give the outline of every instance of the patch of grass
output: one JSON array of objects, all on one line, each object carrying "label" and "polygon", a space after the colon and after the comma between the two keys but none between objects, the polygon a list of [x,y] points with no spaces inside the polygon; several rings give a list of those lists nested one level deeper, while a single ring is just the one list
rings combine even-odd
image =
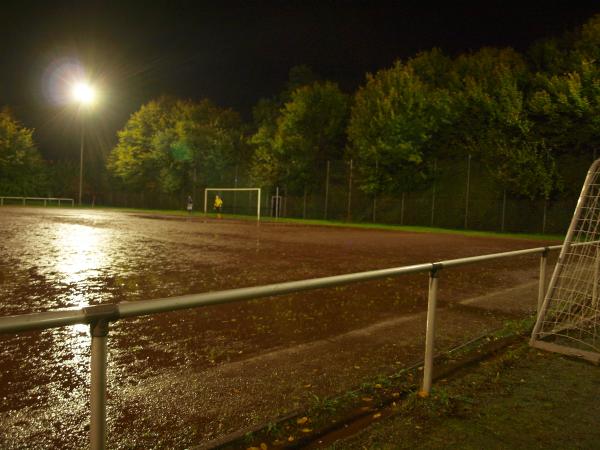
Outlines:
[{"label": "patch of grass", "polygon": [[[269,217],[261,217],[261,222],[274,223],[280,223],[337,227],[382,230],[422,233],[451,234],[470,236],[534,240],[551,241],[562,241],[565,235],[555,234],[505,233],[487,231],[454,229],[450,229],[434,227],[416,226],[404,226],[387,224],[369,223],[361,223],[327,220],[300,219],[294,218],[282,218],[276,219]],[[194,212],[190,215],[186,210],[167,210],[107,207],[101,206],[93,209],[100,210],[130,212],[134,213],[197,217],[204,217],[204,214],[200,212]],[[238,215],[230,214],[222,214],[223,218],[228,219],[255,221],[257,216]],[[217,215],[213,213],[208,213],[205,217],[216,219]]]},{"label": "patch of grass", "polygon": [[[276,424],[271,422],[255,434],[253,443],[270,442],[279,447],[307,445],[315,437],[328,439],[331,429],[338,440],[329,448],[342,449],[367,448],[525,448],[540,447],[535,439],[545,442],[544,448],[600,448],[600,429],[593,424],[600,411],[595,392],[600,384],[599,368],[529,348],[525,342],[533,323],[531,319],[507,321],[502,329],[443,355],[435,363],[443,378],[435,380],[430,395],[424,398],[418,392],[422,374],[417,364],[391,374],[379,375],[365,380],[355,389],[333,398],[315,396],[305,412]],[[582,420],[582,424],[576,427],[575,441],[584,445],[569,445],[570,435],[561,437],[560,433],[571,420]],[[347,437],[345,423],[356,433],[356,420],[372,424],[359,434]],[[563,412],[561,425],[556,417],[546,418],[544,408],[555,408],[549,413]],[[581,411],[569,413],[571,396],[581,403]],[[446,363],[451,367],[458,361],[458,369],[442,376]],[[545,436],[550,430],[557,440],[555,445]],[[521,430],[529,428],[531,436],[521,439]],[[488,354],[487,359],[471,361],[473,356]],[[237,448],[233,441],[228,448]]]},{"label": "patch of grass", "polygon": [[244,435],[243,440],[246,444],[249,444],[253,442],[255,438],[255,434],[253,432],[249,432]]},{"label": "patch of grass", "polygon": [[[333,226],[356,228],[384,230],[422,233],[453,234],[473,236],[536,240],[553,240],[562,241],[565,235],[551,234],[513,233],[504,233],[487,231],[454,229],[450,229],[434,227],[416,226],[404,226],[387,224],[367,223],[357,223],[337,221],[319,220],[309,220],[286,218],[281,218],[276,220],[283,223],[296,223],[306,225]],[[275,221],[274,219],[265,219],[265,221]]]},{"label": "patch of grass", "polygon": [[275,436],[280,436],[283,432],[283,430],[280,423],[276,422],[269,422],[267,425],[266,430],[265,430],[268,435]]},{"label": "patch of grass", "polygon": [[524,342],[508,351],[468,372],[461,377],[436,384],[429,398],[421,399],[414,395],[409,397],[398,414],[375,424],[358,435],[337,443],[334,448],[425,448],[429,449],[456,448],[470,449],[491,448],[600,448],[600,429],[597,425],[600,409],[597,399],[600,377],[599,368],[580,360],[575,360],[529,348]]},{"label": "patch of grass", "polygon": [[335,413],[339,405],[343,400],[339,398],[320,397],[312,393],[313,399],[313,404],[310,409],[314,411]]}]

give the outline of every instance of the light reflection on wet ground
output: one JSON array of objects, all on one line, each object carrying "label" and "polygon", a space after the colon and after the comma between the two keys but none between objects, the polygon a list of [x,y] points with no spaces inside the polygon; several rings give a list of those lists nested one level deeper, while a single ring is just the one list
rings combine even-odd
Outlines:
[{"label": "light reflection on wet ground", "polygon": [[[436,243],[437,237],[412,235],[413,243],[403,234],[328,229],[229,222],[204,222],[200,219],[177,218],[161,219],[114,212],[24,208],[0,208],[0,315],[8,315],[111,302],[139,300],[360,271],[534,246],[525,242],[456,237],[452,245]],[[396,315],[425,309],[424,276],[416,275],[397,280],[386,280],[271,299],[124,320],[111,325],[109,368],[110,395],[118,395],[119,387],[134,386],[170,367],[198,370],[264,352],[334,335]],[[8,423],[9,434],[0,438],[0,447],[22,446],[23,442],[42,447],[60,445],[75,448],[85,445],[89,380],[89,337],[86,325],[0,336],[0,436]],[[491,265],[492,271],[469,267],[444,284],[445,299],[468,292],[471,296],[515,279],[511,272],[519,267],[514,262]]]}]

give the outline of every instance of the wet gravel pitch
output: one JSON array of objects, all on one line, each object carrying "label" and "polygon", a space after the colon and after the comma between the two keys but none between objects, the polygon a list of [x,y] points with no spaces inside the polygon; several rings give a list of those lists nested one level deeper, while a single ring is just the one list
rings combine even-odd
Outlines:
[{"label": "wet gravel pitch", "polygon": [[[9,315],[113,302],[141,300],[332,275],[540,246],[540,241],[504,239],[264,223],[259,226],[251,222],[205,220],[200,217],[161,216],[93,210],[83,210],[4,207],[0,209],[0,315]],[[230,365],[276,350],[291,348],[336,336],[392,318],[426,310],[426,275],[420,274],[280,297],[124,320],[111,325],[109,348],[109,406],[117,404],[120,393],[143,388],[170,373],[196,373]],[[86,445],[88,428],[89,356],[90,339],[86,325],[0,336],[0,448],[79,448]],[[145,394],[149,416],[143,418],[150,433],[147,442],[126,437],[128,426],[145,411],[111,411],[111,425],[116,432],[110,446],[128,448],[155,446],[188,446],[220,432],[208,423],[203,424],[200,412],[186,412],[196,419],[196,431],[178,427],[178,412],[158,406],[169,392],[161,387]],[[535,259],[526,257],[452,269],[452,276],[444,274],[440,295],[442,305],[535,278]],[[209,406],[213,414],[219,416],[219,400]]]}]

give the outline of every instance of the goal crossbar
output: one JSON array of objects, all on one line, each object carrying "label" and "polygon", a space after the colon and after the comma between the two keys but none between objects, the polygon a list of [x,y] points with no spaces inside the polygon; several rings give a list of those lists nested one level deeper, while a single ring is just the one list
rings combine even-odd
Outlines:
[{"label": "goal crossbar", "polygon": [[220,192],[225,191],[238,191],[242,192],[247,191],[257,191],[257,221],[260,221],[260,217],[261,213],[260,209],[261,193],[261,188],[205,188],[204,193],[204,214],[207,215],[208,201],[208,191],[216,191]]}]

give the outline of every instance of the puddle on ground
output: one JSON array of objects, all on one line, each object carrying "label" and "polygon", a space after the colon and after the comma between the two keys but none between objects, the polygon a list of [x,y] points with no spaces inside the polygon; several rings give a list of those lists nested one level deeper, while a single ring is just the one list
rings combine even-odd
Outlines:
[{"label": "puddle on ground", "polygon": [[[0,315],[11,315],[113,302],[141,300],[339,274],[533,246],[523,241],[472,239],[468,247],[460,236],[452,243],[434,244],[440,237],[346,229],[342,230],[287,226],[182,218],[163,220],[112,212],[30,208],[0,208]],[[246,358],[268,350],[333,336],[392,316],[425,310],[427,278],[422,274],[279,297],[123,320],[111,325],[109,341],[109,383],[114,393],[122,386],[134,386],[165,368],[200,369]],[[90,338],[86,324],[0,337],[0,431],[3,422],[12,424],[10,441],[0,441],[0,448],[19,441],[18,436],[38,436],[43,444],[78,447],[87,437]],[[533,266],[530,258],[456,270],[454,278],[445,280],[441,291],[447,299],[466,294],[477,295],[492,287],[514,281],[511,271]],[[66,438],[66,442],[51,442],[43,437],[48,426]],[[23,415],[34,418],[23,425]],[[63,420],[61,410],[71,419]]]}]

